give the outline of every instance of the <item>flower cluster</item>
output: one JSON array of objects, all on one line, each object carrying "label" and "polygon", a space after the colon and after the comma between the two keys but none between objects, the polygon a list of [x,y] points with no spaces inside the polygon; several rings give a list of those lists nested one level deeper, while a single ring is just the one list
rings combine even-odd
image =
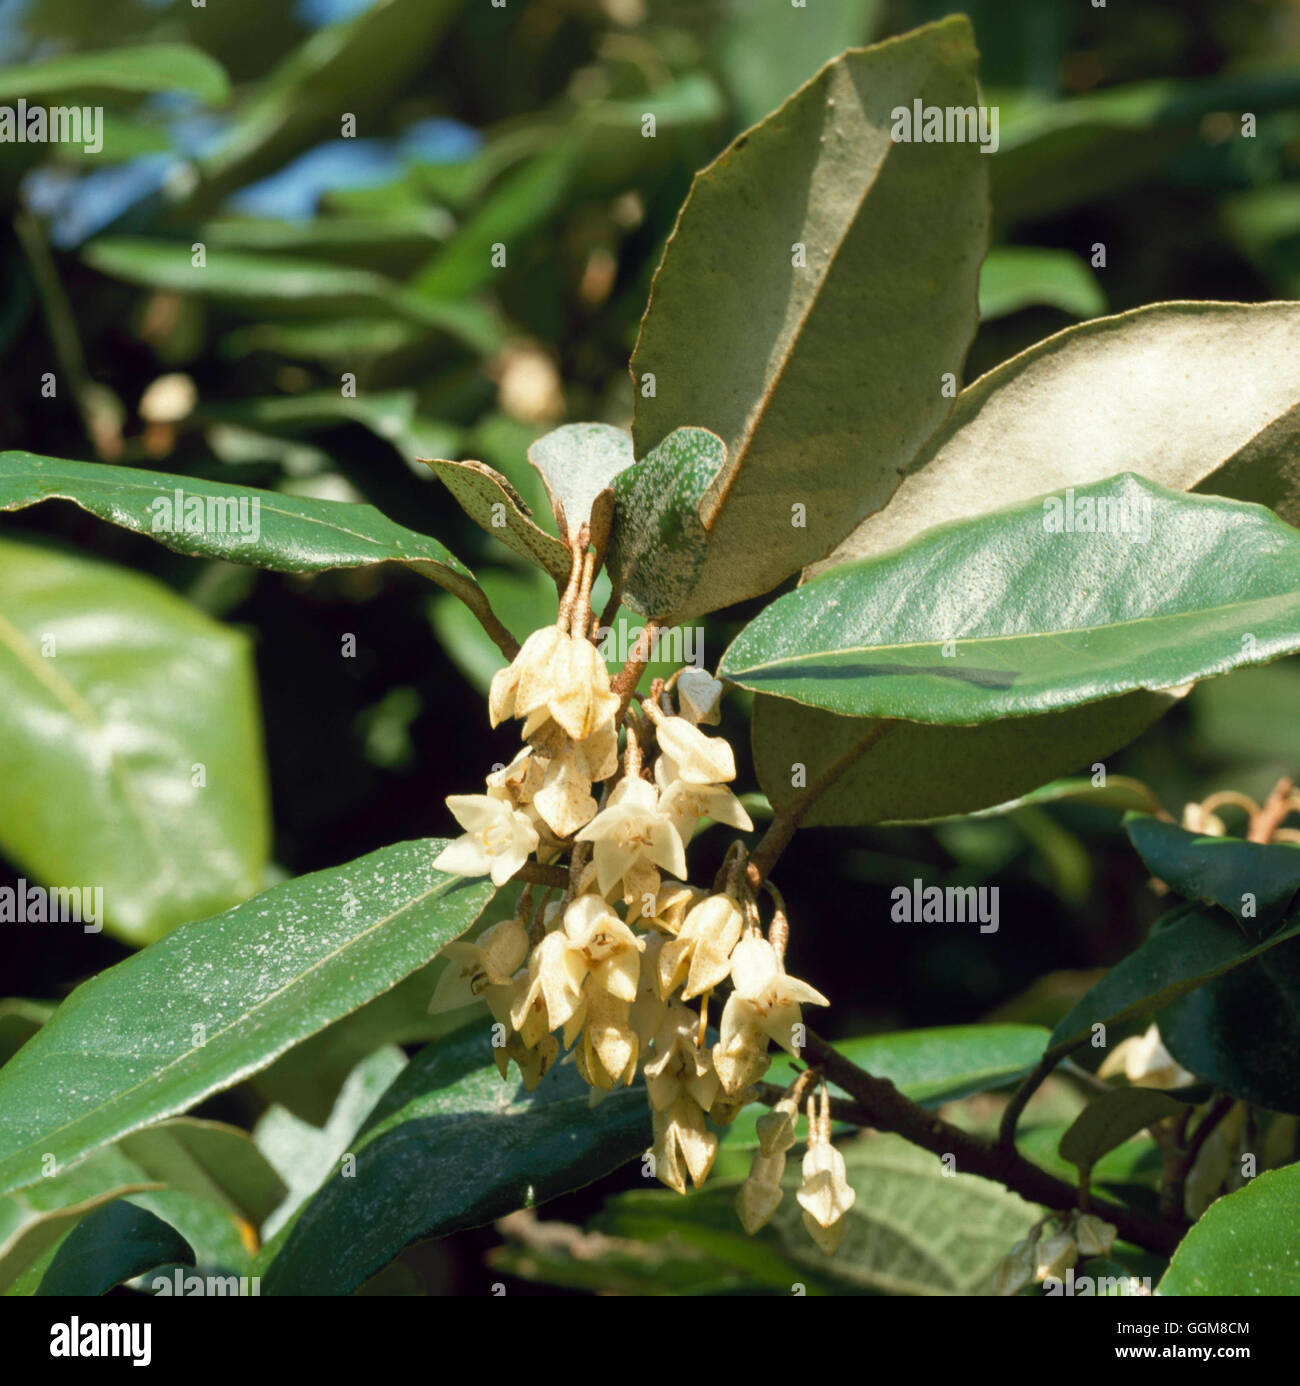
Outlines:
[{"label": "flower cluster", "polygon": [[[520,721],[523,746],[513,760],[487,776],[485,794],[450,796],[446,803],[464,831],[434,862],[443,871],[506,883],[528,866],[515,917],[491,926],[473,942],[452,943],[430,1008],[439,1012],[481,999],[500,1026],[495,1053],[503,1078],[512,1060],[530,1092],[563,1053],[591,1088],[594,1101],[643,1074],[653,1120],[653,1169],[660,1181],[680,1192],[705,1181],[718,1150],[718,1129],[732,1121],[768,1068],[770,1041],[799,1056],[802,1006],[829,1004],[822,994],[784,970],[787,927],[779,896],[765,931],[739,840],[709,889],[690,884],[685,853],[694,833],[705,818],[747,832],[754,825],[731,787],[737,771],[729,742],[701,729],[717,720],[722,685],[701,670],[685,669],[638,700],[629,691],[639,665],[612,682],[592,638],[597,625],[588,605],[593,559],[579,550],[556,625],[534,632],[490,683],[490,722]],[[839,1153],[830,1143],[829,1108],[809,1110],[809,1146],[799,1198],[808,1230],[827,1253],[837,1245],[852,1197]],[[764,1147],[739,1208],[745,1227],[756,1231],[778,1205],[786,1150],[794,1143],[798,1109],[787,1102],[764,1121]],[[716,1043],[708,1040],[710,1005],[723,994]]]},{"label": "flower cluster", "polygon": [[1109,1256],[1117,1234],[1116,1227],[1096,1216],[1076,1210],[1064,1218],[1046,1217],[1032,1229],[1029,1236],[1017,1243],[999,1265],[994,1278],[995,1293],[1006,1296],[1015,1295],[1026,1286],[1049,1279],[1061,1279],[1081,1258]]}]

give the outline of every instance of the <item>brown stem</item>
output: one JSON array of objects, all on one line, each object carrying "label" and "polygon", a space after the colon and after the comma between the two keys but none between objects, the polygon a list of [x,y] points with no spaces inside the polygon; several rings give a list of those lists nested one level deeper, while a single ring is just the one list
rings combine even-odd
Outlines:
[{"label": "brown stem", "polygon": [[[1025,1159],[1016,1149],[1006,1149],[983,1140],[947,1122],[904,1097],[891,1082],[868,1075],[811,1031],[807,1033],[804,1049],[810,1062],[821,1068],[827,1080],[851,1095],[851,1104],[838,1104],[839,1119],[903,1136],[909,1142],[938,1155],[954,1155],[959,1169],[1001,1183],[1027,1200],[1055,1210],[1074,1208],[1077,1194],[1072,1187]],[[1115,1225],[1124,1239],[1157,1252],[1172,1253],[1186,1229],[1181,1218],[1160,1222],[1095,1195],[1090,1199],[1094,1211]]]},{"label": "brown stem", "polygon": [[1020,1117],[1030,1099],[1061,1060],[1061,1053],[1049,1050],[1016,1089],[1003,1112],[995,1144],[996,1148],[1004,1151],[1014,1149],[1016,1129]]},{"label": "brown stem", "polygon": [[1186,1181],[1200,1153],[1209,1137],[1232,1108],[1234,1100],[1231,1096],[1221,1095],[1214,1103],[1198,1125],[1180,1158],[1169,1172],[1161,1190],[1160,1209],[1164,1216],[1182,1215]]},{"label": "brown stem", "polygon": [[485,593],[475,583],[468,594],[456,588],[456,594],[461,597],[494,643],[508,660],[512,661],[520,650],[520,645],[496,616]]},{"label": "brown stem", "polygon": [[620,703],[615,720],[616,727],[621,725],[629,703],[649,661],[654,639],[660,628],[659,623],[653,620],[646,623],[630,656],[623,668],[611,682],[612,691],[620,697]]},{"label": "brown stem", "polygon": [[569,877],[568,869],[559,865],[545,864],[528,861],[510,879],[529,883],[562,888],[567,888]]},{"label": "brown stem", "polygon": [[1254,843],[1267,844],[1292,810],[1291,797],[1294,785],[1291,778],[1283,777],[1279,781],[1259,811],[1253,815],[1247,832],[1247,840]]},{"label": "brown stem", "polygon": [[793,836],[803,818],[818,798],[870,748],[898,724],[894,721],[880,720],[866,737],[847,753],[834,762],[775,815],[750,857],[748,871],[750,883],[757,890]]}]

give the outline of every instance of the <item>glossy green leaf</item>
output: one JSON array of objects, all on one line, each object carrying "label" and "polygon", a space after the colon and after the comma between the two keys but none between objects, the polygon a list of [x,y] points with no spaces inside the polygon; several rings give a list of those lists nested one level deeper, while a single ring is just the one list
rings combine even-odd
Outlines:
[{"label": "glossy green leaf", "polygon": [[1294,1165],[1260,1174],[1244,1187],[1216,1201],[1191,1229],[1174,1254],[1157,1290],[1162,1295],[1300,1295],[1300,1245],[1294,1231],[1300,1223],[1300,1165]]},{"label": "glossy green leaf", "polygon": [[1040,716],[1012,717],[974,727],[931,726],[919,723],[843,717],[761,693],[755,698],[751,732],[755,762],[761,786],[778,810],[838,764],[848,766],[814,802],[802,823],[809,827],[931,820],[1007,804],[1053,777],[1095,765],[1137,737],[1179,700],[1173,693],[1137,692]]},{"label": "glossy green leaf", "polygon": [[743,686],[844,715],[961,725],[1058,710],[1141,689],[1171,689],[1245,665],[1263,663],[1300,648],[1300,533],[1263,508],[1207,497],[1186,496],[1128,474],[926,533],[894,552],[834,568],[771,603],[734,641],[723,657],[720,673]]},{"label": "glossy green leaf", "polygon": [[1061,803],[1079,803],[1091,807],[1147,813],[1159,813],[1161,806],[1150,786],[1130,776],[1110,775],[1100,784],[1090,777],[1070,777],[1054,780],[1011,801],[980,811],[980,816],[992,816],[1011,812],[1024,807]]},{"label": "glossy green leaf", "polygon": [[1174,1002],[1157,1015],[1162,1041],[1182,1066],[1219,1089],[1241,1099],[1278,1112],[1300,1113],[1300,1072],[1295,1061],[1300,1048],[1300,939],[1288,936],[1278,945]]},{"label": "glossy green leaf", "polygon": [[632,439],[625,431],[610,425],[595,423],[577,423],[562,426],[536,440],[528,450],[528,460],[541,476],[551,499],[557,525],[562,535],[576,536],[580,527],[591,519],[596,500],[633,461]]},{"label": "glossy green leaf", "polygon": [[1093,1098],[1061,1137],[1059,1151],[1060,1157],[1081,1169],[1090,1169],[1095,1162],[1142,1130],[1164,1119],[1187,1110],[1187,1105],[1157,1089],[1137,1086],[1116,1089]]},{"label": "glossy green leaf", "polygon": [[473,1226],[584,1185],[640,1154],[651,1143],[649,1108],[642,1086],[616,1090],[593,1109],[587,1088],[571,1064],[556,1067],[529,1096],[514,1075],[504,1083],[490,1057],[490,1030],[480,1022],[458,1037],[426,1046],[407,1066],[377,1106],[349,1151],[356,1159],[353,1177],[333,1176],[264,1250],[260,1259],[263,1294],[335,1294],[349,1292],[391,1260],[409,1242]]},{"label": "glossy green leaf", "polygon": [[1090,318],[1105,313],[1107,304],[1105,295],[1097,278],[1084,260],[1071,252],[1035,247],[998,246],[990,250],[981,267],[979,286],[980,321],[990,321],[1033,306],[1051,307],[1080,318]]},{"label": "glossy green leaf", "polygon": [[1286,843],[1261,844],[1230,837],[1209,837],[1190,832],[1176,824],[1145,815],[1129,815],[1124,826],[1131,842],[1151,873],[1183,898],[1216,904],[1229,911],[1252,937],[1268,931],[1282,918],[1300,890],[1300,848]]},{"label": "glossy green leaf", "polygon": [[1295,912],[1270,937],[1253,944],[1229,915],[1215,908],[1187,905],[1175,909],[1158,920],[1145,942],[1108,972],[1053,1029],[1050,1049],[1063,1052],[1087,1039],[1094,1025],[1115,1026],[1137,1016],[1151,1014],[1210,981],[1250,962],[1300,934],[1300,912]]},{"label": "glossy green leaf", "polygon": [[72,92],[97,91],[124,93],[187,92],[210,104],[222,103],[229,97],[229,82],[220,64],[200,49],[187,44],[154,42],[145,44],[69,54],[0,71],[0,102],[12,103],[21,97],[34,104],[47,97],[58,97]]},{"label": "glossy green leaf", "polygon": [[444,843],[435,839],[396,844],[344,865],[286,882],[225,913],[187,926],[78,987],[41,1031],[0,1072],[0,1192],[21,1188],[41,1180],[41,1159],[50,1154],[63,1166],[132,1131],[179,1112],[258,1071],[284,1051],[397,983],[466,929],[493,894],[491,883],[446,876],[431,865]]},{"label": "glossy green leaf", "polygon": [[453,461],[421,459],[430,468],[468,515],[488,533],[514,551],[545,570],[561,582],[567,582],[572,565],[571,553],[560,540],[540,527],[531,517],[531,510],[506,477],[480,461]]},{"label": "glossy green leaf", "polygon": [[[68,923],[44,922],[6,922],[4,928],[109,931],[130,944],[145,944],[190,918],[226,908],[251,894],[261,882],[269,848],[267,793],[253,660],[246,636],[218,624],[150,578],[96,560],[5,539],[0,546],[0,847],[37,886],[68,889],[81,908]],[[16,896],[5,913],[11,921],[20,913]]]},{"label": "glossy green leaf", "polygon": [[690,593],[674,611],[654,614],[681,620],[767,591],[798,568],[828,552],[860,518],[886,503],[902,470],[950,407],[940,388],[944,373],[957,374],[976,325],[976,286],[986,238],[986,159],[973,142],[902,143],[890,138],[897,106],[975,107],[975,54],[968,20],[956,16],[870,48],[851,50],[830,63],[766,120],[740,137],[695,179],[657,273],[631,366],[637,393],[635,452],[642,458],[679,426],[705,426],[724,440],[728,463],[709,488],[698,511],[710,543]]},{"label": "glossy green leaf", "polygon": [[1174,303],[1152,305],[1064,330],[1007,360],[960,392],[952,413],[907,468],[907,475],[886,507],[868,518],[810,576],[852,560],[893,550],[934,525],[976,516],[1062,488],[1081,487],[1127,471],[1174,489],[1195,489],[1270,505],[1291,522],[1300,521],[1300,465],[1295,461],[1300,424],[1300,304]]},{"label": "glossy green leaf", "polygon": [[[178,552],[302,574],[388,562],[402,563],[455,594],[479,615],[486,611],[486,601],[470,573],[440,542],[397,524],[370,505],[296,497],[200,479],[9,452],[0,454],[0,510],[15,510],[50,499],[67,499],[105,520],[149,536]],[[201,528],[175,528],[197,521],[196,505],[201,499],[204,516]]]},{"label": "glossy green leaf", "polygon": [[165,1264],[193,1264],[193,1250],[173,1228],[152,1213],[119,1199],[97,1210],[78,1224],[58,1247],[34,1293],[40,1296],[101,1296],[118,1285]]}]

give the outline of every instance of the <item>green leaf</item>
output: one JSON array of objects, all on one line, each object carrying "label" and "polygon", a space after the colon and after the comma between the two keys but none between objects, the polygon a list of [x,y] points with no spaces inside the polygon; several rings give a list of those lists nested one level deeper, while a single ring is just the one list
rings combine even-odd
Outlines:
[{"label": "green leaf", "polygon": [[1032,306],[1048,306],[1081,318],[1090,318],[1106,312],[1106,298],[1098,280],[1084,260],[1071,252],[1035,247],[992,247],[981,266],[979,286],[980,321],[990,321]]},{"label": "green leaf", "polygon": [[1151,873],[1183,898],[1217,904],[1231,913],[1253,937],[1269,930],[1282,918],[1300,890],[1300,848],[1285,843],[1261,844],[1228,837],[1217,838],[1195,834],[1173,823],[1134,813],[1123,824],[1132,844]]},{"label": "green leaf", "polygon": [[1300,1078],[1295,1059],[1300,1049],[1300,939],[1290,936],[1274,947],[1174,1002],[1156,1017],[1163,1043],[1182,1066],[1233,1097],[1276,1111],[1300,1114]]},{"label": "green leaf", "polygon": [[[454,461],[421,459],[446,487],[466,514],[488,533],[514,551],[545,570],[561,582],[567,582],[572,564],[570,552],[562,542],[541,528],[531,517],[531,510],[506,477],[480,461]],[[495,523],[499,514],[503,523]]]},{"label": "green leaf", "polygon": [[1246,964],[1300,933],[1300,912],[1295,912],[1273,935],[1252,945],[1229,915],[1217,909],[1189,905],[1176,908],[1158,921],[1143,944],[1108,972],[1054,1028],[1049,1050],[1064,1052],[1087,1039],[1094,1025],[1115,1026],[1134,1017],[1153,1013],[1206,983]]},{"label": "green leaf", "polygon": [[755,698],[751,734],[758,779],[777,811],[801,793],[795,782],[795,767],[803,766],[802,784],[812,784],[837,764],[858,756],[814,802],[802,822],[807,827],[932,820],[1005,805],[1051,778],[1094,765],[1139,736],[1179,700],[1173,693],[1137,692],[1045,715],[1007,718],[979,726],[953,727],[843,717],[762,693]]},{"label": "green leaf", "polygon": [[642,1086],[617,1090],[592,1109],[587,1088],[571,1064],[554,1068],[531,1096],[513,1078],[504,1084],[492,1061],[489,1030],[478,1024],[461,1036],[425,1047],[402,1072],[369,1118],[350,1152],[357,1158],[353,1178],[332,1177],[264,1250],[260,1259],[263,1294],[348,1293],[387,1263],[409,1242],[474,1226],[588,1183],[646,1150],[651,1138],[648,1103]]},{"label": "green leaf", "polygon": [[11,103],[21,97],[31,103],[70,92],[105,91],[120,93],[188,92],[209,104],[223,103],[230,96],[229,82],[221,65],[203,51],[188,44],[152,42],[143,45],[111,48],[95,52],[75,53],[0,71],[0,102]]},{"label": "green leaf", "polygon": [[698,511],[710,543],[690,594],[674,611],[653,614],[680,620],[757,595],[831,549],[859,519],[886,503],[904,467],[950,407],[940,388],[943,373],[957,373],[976,326],[976,286],[986,238],[986,160],[974,142],[899,143],[890,138],[895,107],[974,107],[976,58],[968,20],[956,16],[879,45],[842,54],[696,177],[656,275],[631,366],[638,395],[633,433],[636,455],[644,457],[678,426],[705,426],[724,440],[728,464],[709,488]]},{"label": "green leaf", "polygon": [[65,888],[92,913],[98,888],[101,916],[71,923],[31,922],[5,923],[4,928],[107,930],[129,944],[145,944],[197,914],[219,911],[249,896],[261,882],[269,850],[267,794],[253,661],[247,636],[220,625],[152,579],[94,559],[0,539],[0,846],[19,868],[50,889]]},{"label": "green leaf", "polygon": [[[178,552],[301,574],[395,562],[405,565],[455,594],[482,619],[487,602],[468,570],[438,541],[399,525],[370,505],[298,497],[193,478],[9,452],[0,454],[0,510],[15,510],[50,499],[66,499],[107,521],[153,538]],[[195,499],[202,498],[205,516],[202,529],[175,528],[191,510]],[[176,491],[182,492],[182,505],[175,504]]]},{"label": "green leaf", "polygon": [[[1300,534],[1263,508],[1207,497],[1189,497],[1128,474],[925,533],[898,551],[835,568],[776,600],[742,631],[724,655],[719,673],[741,685],[841,714],[963,725],[1068,708],[1139,689],[1171,689],[1245,665],[1262,663],[1300,648]],[[1077,528],[1091,517],[1106,524],[1102,532]]]},{"label": "green leaf", "polygon": [[1156,1089],[1141,1087],[1116,1088],[1091,1100],[1062,1136],[1059,1147],[1060,1157],[1082,1170],[1090,1169],[1096,1161],[1148,1126],[1187,1110],[1187,1105]]},{"label": "green leaf", "polygon": [[77,1225],[58,1247],[34,1293],[41,1296],[100,1296],[118,1285],[165,1264],[193,1265],[194,1254],[188,1243],[173,1228],[152,1213],[120,1199],[97,1210]]},{"label": "green leaf", "polygon": [[705,429],[685,427],[674,430],[642,459],[618,475],[614,482],[616,511],[608,565],[631,607],[644,616],[662,617],[689,604],[691,594],[705,559],[710,540],[699,510],[710,488],[726,464],[726,448],[719,437]]},{"label": "green leaf", "polygon": [[53,1155],[61,1167],[122,1136],[185,1109],[262,1069],[286,1049],[390,988],[466,929],[493,894],[490,882],[448,877],[431,864],[444,843],[435,839],[396,844],[344,865],[287,882],[221,915],[188,925],[78,987],[37,1035],[0,1072],[0,1193],[40,1182],[42,1157]]},{"label": "green leaf", "polygon": [[612,484],[617,475],[633,463],[632,439],[625,431],[610,425],[595,423],[566,424],[536,440],[528,450],[528,460],[541,476],[548,492],[561,536],[576,536],[581,526],[591,520],[597,500]]},{"label": "green leaf", "polygon": [[886,506],[863,521],[828,559],[810,568],[810,576],[849,561],[895,549],[934,525],[973,517],[1065,487],[1081,487],[1127,471],[1174,489],[1204,491],[1267,504],[1293,522],[1300,522],[1300,468],[1295,447],[1300,428],[1300,304],[1174,303],[1152,305],[1066,329],[1004,362],[961,391],[951,414],[908,467],[902,484]]},{"label": "green leaf", "polygon": [[4,1064],[49,1018],[55,1008],[55,1003],[31,1000],[24,998],[7,998],[0,1001],[0,1065]]},{"label": "green leaf", "polygon": [[1162,1295],[1300,1295],[1300,1247],[1294,1232],[1300,1221],[1300,1165],[1294,1165],[1260,1174],[1246,1186],[1218,1200],[1199,1219],[1176,1250],[1156,1291]]},{"label": "green leaf", "polygon": [[385,277],[369,270],[326,264],[316,260],[214,247],[206,252],[202,265],[194,264],[192,243],[134,236],[103,236],[88,243],[80,253],[87,264],[109,276],[143,287],[211,298],[241,306],[260,317],[273,312],[320,316],[354,313],[398,318],[432,330],[444,331],[477,352],[490,352],[503,344],[502,328],[490,311],[471,303],[443,303],[419,297]]}]

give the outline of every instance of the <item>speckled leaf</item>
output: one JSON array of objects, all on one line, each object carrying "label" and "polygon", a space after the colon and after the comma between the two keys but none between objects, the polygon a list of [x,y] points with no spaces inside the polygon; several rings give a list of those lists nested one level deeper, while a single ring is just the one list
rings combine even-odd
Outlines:
[{"label": "speckled leaf", "polygon": [[431,865],[444,843],[434,838],[397,844],[344,865],[292,880],[213,918],[187,925],[78,987],[48,1022],[0,1072],[0,1193],[39,1183],[44,1155],[68,1165],[125,1134],[182,1111],[260,1070],[288,1048],[396,984],[469,927],[494,892],[490,883],[446,876]]},{"label": "speckled leaf", "polygon": [[494,538],[563,582],[567,580],[571,567],[571,556],[565,545],[538,525],[531,517],[531,510],[506,477],[484,463],[472,460],[456,461],[421,459],[430,467],[468,516]]},{"label": "speckled leaf", "polygon": [[1300,1223],[1300,1164],[1264,1172],[1240,1189],[1215,1202],[1191,1229],[1174,1254],[1157,1288],[1160,1295],[1300,1295],[1300,1245],[1295,1232]]},{"label": "speckled leaf", "polygon": [[1188,993],[1266,953],[1300,934],[1300,911],[1294,912],[1272,935],[1253,944],[1229,915],[1213,907],[1184,905],[1159,918],[1147,939],[1103,977],[1053,1029],[1050,1050],[1064,1052],[1088,1038],[1094,1024],[1118,1025],[1135,1017],[1152,1014]]},{"label": "speckled leaf", "polygon": [[146,944],[186,920],[226,908],[251,895],[261,882],[269,849],[269,813],[253,655],[245,633],[221,625],[150,577],[88,557],[0,538],[0,848],[34,884],[71,890],[73,902],[93,908],[98,888],[100,913],[94,920],[79,912],[65,923],[5,922],[0,928],[58,929],[61,936],[101,927],[131,945]]},{"label": "speckled leaf", "polygon": [[1174,303],[1152,305],[1066,329],[999,365],[960,393],[953,411],[909,467],[902,484],[885,509],[867,518],[825,562],[813,565],[808,575],[895,548],[936,524],[969,518],[1055,490],[1131,472],[1174,489],[1203,491],[1268,504],[1294,524],[1300,515],[1300,304]]},{"label": "speckled leaf", "polygon": [[1045,715],[1009,718],[975,727],[953,727],[842,717],[781,698],[757,695],[750,732],[759,782],[778,811],[801,791],[794,784],[795,767],[804,766],[802,782],[807,785],[862,747],[859,755],[815,802],[803,821],[808,826],[847,826],[881,822],[925,821],[1001,805],[1053,778],[1098,763],[1137,737],[1179,700],[1170,693],[1137,692]]},{"label": "speckled leaf", "polygon": [[[1300,648],[1300,533],[1265,508],[1203,496],[1188,496],[1128,474],[927,532],[897,551],[836,568],[774,601],[739,634],[722,659],[721,675],[745,686],[845,715],[961,725],[1058,710],[1141,689],[1171,689],[1245,665],[1264,663]],[[1087,515],[1104,519],[1105,529],[1081,528]]]},{"label": "speckled leaf", "polygon": [[561,536],[576,535],[582,524],[590,520],[595,502],[613,483],[616,476],[633,463],[632,438],[626,431],[610,425],[595,423],[577,423],[562,426],[536,440],[528,450],[528,460],[541,476],[551,499]]},{"label": "speckled leaf", "polygon": [[709,540],[700,513],[701,502],[726,462],[726,446],[716,434],[701,428],[685,427],[674,430],[652,452],[619,475],[614,484],[616,511],[609,558],[609,569],[619,583],[626,603],[643,616],[665,619],[688,604]]},{"label": "speckled leaf", "polygon": [[1262,844],[1231,837],[1210,837],[1190,832],[1178,825],[1146,815],[1131,815],[1125,820],[1125,829],[1133,846],[1153,875],[1186,899],[1215,903],[1233,914],[1253,938],[1276,926],[1300,890],[1300,847],[1284,843]]},{"label": "speckled leaf", "polygon": [[616,1090],[593,1109],[588,1090],[571,1064],[552,1069],[532,1095],[524,1093],[512,1066],[508,1083],[502,1080],[490,1056],[490,1028],[482,1022],[454,1037],[426,1046],[404,1070],[379,1103],[349,1151],[357,1160],[352,1178],[335,1173],[260,1255],[263,1294],[339,1294],[351,1291],[387,1263],[409,1242],[475,1226],[588,1183],[645,1151],[651,1140],[649,1108],[642,1086]]},{"label": "speckled leaf", "polygon": [[829,63],[778,110],[740,137],[695,179],[655,278],[631,367],[637,394],[634,434],[637,456],[645,456],[678,426],[707,426],[724,440],[728,463],[709,489],[700,512],[710,540],[691,593],[671,615],[681,620],[760,594],[831,549],[862,518],[887,502],[903,469],[952,405],[941,389],[943,374],[957,375],[977,323],[978,272],[987,237],[987,159],[974,142],[896,142],[891,136],[899,106],[975,107],[975,53],[969,21],[957,15],[872,47],[850,50]]}]

